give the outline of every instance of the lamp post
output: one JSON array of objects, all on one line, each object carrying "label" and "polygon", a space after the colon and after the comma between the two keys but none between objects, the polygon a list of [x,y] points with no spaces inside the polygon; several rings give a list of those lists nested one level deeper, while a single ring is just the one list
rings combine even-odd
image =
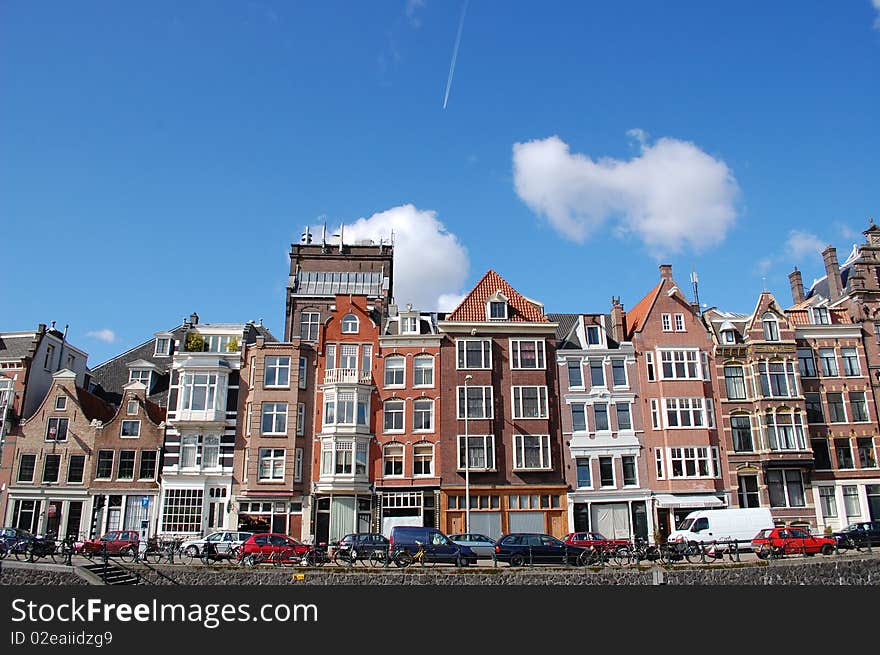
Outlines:
[{"label": "lamp post", "polygon": [[466,506],[465,525],[465,532],[470,534],[470,495],[469,472],[469,442],[468,419],[469,411],[468,384],[472,379],[472,375],[469,374],[465,376],[464,384],[465,394],[464,404],[465,414],[464,418],[465,424],[465,502]]}]

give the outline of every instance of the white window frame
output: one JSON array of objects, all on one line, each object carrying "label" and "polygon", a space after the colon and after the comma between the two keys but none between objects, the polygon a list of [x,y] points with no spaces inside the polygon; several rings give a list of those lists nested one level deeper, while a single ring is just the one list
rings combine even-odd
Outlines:
[{"label": "white window frame", "polygon": [[[221,443],[222,439],[219,434],[206,434],[202,436],[201,456],[201,469],[216,469],[221,468],[220,457]],[[213,462],[215,451],[216,453],[216,463]]]},{"label": "white window frame", "polygon": [[[708,479],[720,477],[721,471],[717,470],[719,461],[716,454],[717,446],[674,446],[667,449],[668,453],[670,474],[669,479]],[[676,476],[674,463],[681,461],[681,474]],[[700,462],[705,462],[706,476],[700,473]],[[688,462],[693,463],[694,474],[688,474]],[[677,457],[674,451],[680,451]]]},{"label": "white window frame", "polygon": [[[587,349],[594,348],[602,348],[606,347],[605,331],[599,325],[593,324],[587,324],[585,327],[585,340]],[[597,337],[596,343],[590,343],[590,333],[594,331]]]},{"label": "white window frame", "polygon": [[[429,398],[415,398],[412,403],[413,418],[412,427],[412,433],[433,433],[435,430],[434,414],[435,404],[434,400]],[[428,427],[417,427],[417,413],[428,416]],[[426,405],[430,408],[427,410],[418,408],[417,405]]]},{"label": "white window frame", "polygon": [[[116,458],[115,455],[115,451],[111,449],[99,449],[96,454],[95,480],[111,480],[113,477],[114,466]],[[110,468],[108,476],[99,476],[99,468],[101,464],[101,453],[110,453]]]},{"label": "white window frame", "polygon": [[353,313],[348,313],[341,319],[340,326],[340,332],[343,334],[359,334],[359,329],[360,319]]},{"label": "white window frame", "polygon": [[[406,357],[398,355],[389,355],[384,359],[383,384],[384,388],[402,388],[406,386]],[[392,374],[392,381],[389,383],[389,374]],[[395,381],[399,377],[401,381]]]},{"label": "white window frame", "polygon": [[[546,419],[549,417],[548,408],[548,390],[546,386],[538,385],[511,385],[512,411],[512,418],[519,420],[525,420]],[[524,404],[523,393],[527,389],[537,389],[536,396],[537,416],[527,416],[523,414],[523,408]]]},{"label": "white window frame", "polygon": [[[638,488],[639,486],[638,457],[634,455],[621,455],[621,469],[622,475],[621,484],[622,488]],[[627,484],[624,462],[627,458],[632,460],[635,482]]]},{"label": "white window frame", "polygon": [[[852,409],[852,423],[870,423],[871,421],[870,413],[867,398],[866,392],[862,390],[851,390],[846,394]],[[857,420],[856,412],[855,410],[856,404],[853,400],[853,394],[861,394],[861,403],[865,416],[864,420]]]},{"label": "white window frame", "polygon": [[770,342],[777,342],[781,340],[780,336],[779,321],[777,317],[770,312],[767,312],[762,315],[762,335],[764,340]]},{"label": "white window frame", "polygon": [[[68,441],[68,436],[70,428],[70,422],[68,417],[50,417],[47,421],[45,439],[46,442],[60,443],[64,443]],[[61,424],[65,425],[63,438],[59,438],[60,428]],[[55,425],[55,438],[50,438],[53,422]]]},{"label": "white window frame", "polygon": [[[612,387],[616,389],[623,389],[630,387],[627,363],[627,359],[623,358],[611,358],[611,374]],[[619,363],[620,367],[623,371],[624,380],[622,384],[618,384],[614,377],[615,363]]]},{"label": "white window frame", "polygon": [[[588,366],[590,381],[590,389],[604,389],[608,388],[607,375],[606,375],[604,358],[588,358]],[[601,383],[597,384],[593,383],[593,372],[595,368],[601,371]],[[598,367],[594,366],[598,363]]]},{"label": "white window frame", "polygon": [[[609,403],[605,402],[598,402],[593,404],[593,420],[596,433],[609,433],[612,431],[610,414],[609,409]],[[600,428],[597,416],[596,407],[604,407],[606,428]]]},{"label": "white window frame", "polygon": [[[603,455],[597,457],[599,489],[608,489],[617,488],[617,473],[615,463],[615,457],[610,455]],[[611,460],[611,467],[612,479],[610,484],[604,484],[602,478],[602,460]]]},{"label": "white window frame", "polygon": [[399,320],[400,330],[400,334],[419,334],[419,324],[420,320],[418,316],[401,316]]},{"label": "white window frame", "polygon": [[[129,383],[138,382],[145,385],[149,390],[152,375],[152,371],[149,369],[142,369],[136,368],[134,369],[130,369],[129,378]],[[144,378],[144,373],[145,375],[145,381]]]},{"label": "white window frame", "polygon": [[[134,481],[137,469],[136,467],[137,461],[137,451],[132,449],[121,449],[119,452],[116,475],[116,480],[125,481]],[[131,472],[130,477],[121,477],[122,473],[123,455],[126,453],[131,453]]]},{"label": "white window frame", "polygon": [[[492,340],[483,338],[462,338],[456,340],[456,370],[488,370],[492,368]],[[467,366],[467,343],[481,343],[481,366]]]},{"label": "white window frame", "polygon": [[[318,335],[320,323],[320,312],[308,310],[304,310],[300,312],[300,335],[302,340],[310,342],[318,340]],[[314,331],[314,336],[311,335]]]},{"label": "white window frame", "polygon": [[[757,369],[758,385],[760,389],[762,398],[796,398],[800,393],[797,382],[798,367],[796,363],[790,360],[762,360],[757,363]],[[770,370],[772,366],[779,366],[780,364],[783,368],[782,376],[785,381],[786,393],[781,395],[774,395],[772,382],[773,376],[780,376],[779,372]]]},{"label": "white window frame", "polygon": [[[659,370],[661,380],[703,380],[703,375],[701,369],[700,349],[670,348],[659,348],[658,351],[660,363]],[[671,366],[671,375],[667,376],[666,371],[666,365]],[[683,365],[683,375],[678,375],[678,367]],[[692,366],[693,375],[690,374]]]},{"label": "white window frame", "polygon": [[664,449],[660,448],[655,448],[655,474],[657,479],[661,480],[665,479],[665,456]]},{"label": "white window frame", "polygon": [[672,321],[672,315],[669,313],[661,313],[661,328],[663,332],[673,332]]},{"label": "white window frame", "polygon": [[[509,305],[507,300],[500,297],[492,297],[486,303],[486,317],[487,321],[504,321],[508,320],[509,314]],[[494,305],[500,305],[504,308],[503,316],[492,316],[492,309]]]},{"label": "white window frame", "polygon": [[[634,427],[632,411],[632,403],[627,401],[617,401],[614,403],[615,409],[614,415],[617,425],[618,432],[630,432],[634,431]],[[618,408],[625,407],[629,418],[629,427],[621,427],[619,419],[620,413]]]},{"label": "white window frame", "polygon": [[136,416],[138,413],[138,407],[139,403],[137,399],[133,398],[127,401],[126,410],[126,415],[131,416]]},{"label": "white window frame", "polygon": [[[405,471],[406,449],[404,444],[399,442],[391,442],[384,445],[382,449],[382,477],[388,479],[402,478],[405,477]],[[389,463],[394,464],[399,464],[399,473],[388,473],[387,468]],[[398,454],[388,454],[392,451]]]},{"label": "white window frame", "polygon": [[[259,448],[258,453],[258,457],[257,478],[259,482],[284,482],[285,476],[285,469],[286,449],[282,448]],[[268,468],[268,475],[264,474],[267,472],[264,468]]]},{"label": "white window frame", "polygon": [[303,476],[303,468],[304,454],[303,448],[297,447],[295,450],[294,475],[294,482],[302,482]]},{"label": "white window frame", "polygon": [[299,357],[298,372],[299,376],[298,387],[301,389],[305,389],[307,386],[307,365],[308,361],[306,357]]},{"label": "white window frame", "polygon": [[[413,357],[413,388],[434,388],[434,381],[435,357],[432,355],[421,355]],[[418,364],[428,362],[430,366],[420,366]],[[426,383],[423,379],[429,375],[430,381]],[[423,381],[418,381],[421,376]]]},{"label": "white window frame", "polygon": [[54,411],[66,411],[67,407],[67,397],[63,395],[60,395],[55,398],[55,402]]},{"label": "white window frame", "polygon": [[[709,422],[706,414],[707,404],[705,398],[697,397],[675,397],[671,398],[663,398],[663,421],[665,429],[709,429]],[[678,425],[670,425],[669,420],[669,411],[674,411],[677,418]],[[691,421],[691,425],[682,425],[682,418],[685,414],[689,415]],[[696,415],[702,420],[698,426],[693,419]]]},{"label": "white window frame", "polygon": [[300,436],[304,435],[305,417],[305,403],[298,403],[297,408],[297,416],[296,435]]},{"label": "white window frame", "polygon": [[[423,478],[434,477],[435,468],[434,464],[435,450],[433,443],[426,441],[422,441],[414,444],[412,448],[413,456],[413,477],[416,478],[422,477]],[[427,461],[430,469],[428,473],[422,472],[416,472],[417,468],[416,464],[417,458],[421,458],[422,465]],[[426,458],[426,456],[417,454],[417,450],[420,449],[426,450],[430,447],[430,458]]]},{"label": "white window frame", "polygon": [[[574,457],[575,473],[575,483],[577,489],[594,489],[593,479],[594,479],[592,467],[592,457],[589,455],[579,455]],[[582,486],[580,483],[581,481],[578,472],[579,467],[578,460],[586,460],[586,467],[589,472],[589,480],[590,484]]]},{"label": "white window frame", "polygon": [[[545,341],[542,339],[537,339],[509,338],[510,360],[510,366],[512,370],[546,370],[546,354]],[[535,366],[523,366],[522,356],[521,355],[523,343],[533,344],[535,347]]]},{"label": "white window frame", "polygon": [[[785,411],[774,410],[763,414],[762,427],[768,450],[772,452],[802,451],[807,449],[805,423],[805,415],[801,412],[789,410]],[[793,442],[795,447],[781,447],[779,427],[789,427],[791,431],[791,439],[786,438],[786,442]],[[782,415],[791,417],[791,423],[780,425],[778,417]],[[773,417],[772,428],[769,421],[769,417]]]},{"label": "white window frame", "polygon": [[[858,349],[854,347],[841,347],[841,361],[843,365],[841,368],[843,372],[843,377],[857,377],[861,376],[861,368],[858,353]],[[847,372],[847,362],[851,362],[854,360],[855,368],[853,372]],[[855,357],[851,358],[846,356],[846,351],[853,351]]]},{"label": "white window frame", "polygon": [[[181,372],[180,391],[180,405],[183,410],[196,411],[213,411],[218,405],[219,377],[217,373]],[[193,397],[195,388],[205,388],[205,407],[193,408]]]},{"label": "white window frame", "polygon": [[494,471],[496,452],[494,441],[495,439],[494,435],[481,435],[469,434],[467,437],[468,441],[477,440],[482,440],[482,444],[483,458],[485,465],[481,467],[473,466],[464,466],[465,462],[462,458],[462,444],[465,443],[466,447],[465,458],[470,451],[469,443],[463,441],[466,435],[458,435],[457,454],[457,470],[462,471],[466,469],[470,471]]},{"label": "white window frame", "polygon": [[[587,408],[587,404],[582,402],[574,402],[570,404],[570,408],[572,420],[572,431],[574,432],[585,433],[589,431],[589,424]],[[575,408],[579,408],[583,413],[584,420],[583,421],[583,427],[579,428],[575,426],[574,411]]]},{"label": "white window frame", "polygon": [[[154,347],[154,356],[168,356],[170,353],[171,337],[165,336],[156,337]],[[165,348],[160,348],[162,342],[164,342]]]},{"label": "white window frame", "polygon": [[686,325],[683,313],[674,313],[674,326],[676,332],[686,332]]},{"label": "white window frame", "polygon": [[[466,416],[470,420],[483,420],[494,419],[494,391],[492,385],[468,385],[467,389],[469,393],[477,390],[481,390],[482,400],[484,415],[480,416]],[[456,401],[456,417],[462,421],[465,417],[462,406],[462,396],[466,387],[464,386],[457,386]],[[465,407],[468,401],[465,397]]]},{"label": "white window frame", "polygon": [[811,309],[811,320],[814,325],[831,325],[830,314],[828,307],[815,307]]},{"label": "white window frame", "polygon": [[[406,400],[399,398],[388,398],[383,403],[383,433],[387,434],[402,433],[406,431]],[[388,417],[395,417],[399,418],[400,426],[388,428]],[[389,411],[389,407],[393,405],[400,408],[393,411]]]},{"label": "white window frame", "polygon": [[653,352],[645,352],[646,376],[648,381],[652,382],[657,380],[657,369],[655,365],[655,358]]},{"label": "white window frame", "polygon": [[[585,389],[584,383],[583,364],[582,359],[579,358],[575,359],[565,359],[566,377],[568,384],[568,388],[572,390]],[[575,368],[577,370],[580,382],[579,384],[572,384],[571,373]]]},{"label": "white window frame", "polygon": [[[261,402],[261,435],[287,435],[288,431],[288,417],[289,407],[287,402]],[[272,416],[271,425],[271,431],[264,431],[266,417]],[[283,416],[283,429],[278,431],[278,417]],[[280,407],[284,411],[279,411]]]},{"label": "white window frame", "polygon": [[[290,384],[290,356],[266,356],[264,360],[264,388],[289,388]],[[286,382],[279,382],[282,371],[286,371]],[[270,371],[274,373],[270,383]]]},{"label": "white window frame", "polygon": [[650,401],[652,421],[652,427],[656,430],[662,429],[662,419],[660,413],[660,404],[659,399],[653,397]]},{"label": "white window frame", "polygon": [[[836,351],[833,347],[824,347],[818,349],[819,361],[819,371],[822,377],[840,377],[840,368],[838,365]],[[825,362],[829,360],[833,362],[833,373],[826,373],[826,369]],[[832,354],[832,358],[826,358],[823,354],[823,352],[827,353],[829,350]]]},{"label": "white window frame", "polygon": [[[121,422],[120,429],[120,438],[125,439],[136,439],[140,437],[141,420],[132,420],[126,419]],[[125,433],[126,424],[132,424],[136,425],[136,433],[127,435]]]},{"label": "white window frame", "polygon": [[[550,448],[550,436],[542,434],[538,435],[514,433],[514,442],[513,470],[531,471],[536,470],[552,470],[552,456]],[[539,439],[539,464],[536,466],[527,466],[525,459],[525,438],[535,438]]]}]

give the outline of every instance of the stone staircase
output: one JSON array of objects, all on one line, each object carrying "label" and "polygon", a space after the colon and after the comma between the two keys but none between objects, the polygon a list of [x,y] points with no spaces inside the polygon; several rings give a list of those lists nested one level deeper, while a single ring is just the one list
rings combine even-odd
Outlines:
[{"label": "stone staircase", "polygon": [[94,563],[81,566],[99,578],[107,585],[134,585],[141,584],[140,578],[136,575],[112,563]]}]

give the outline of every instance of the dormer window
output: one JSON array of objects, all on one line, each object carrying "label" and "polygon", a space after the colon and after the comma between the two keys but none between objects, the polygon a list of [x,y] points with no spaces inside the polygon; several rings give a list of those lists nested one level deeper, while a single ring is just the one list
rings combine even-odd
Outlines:
[{"label": "dormer window", "polygon": [[151,371],[147,369],[131,369],[129,383],[134,382],[139,382],[145,385],[149,389],[150,387]]},{"label": "dormer window", "polygon": [[488,318],[491,320],[503,320],[507,318],[507,303],[503,301],[491,301],[489,304],[489,314]]},{"label": "dormer window", "polygon": [[734,330],[730,329],[722,331],[722,339],[723,343],[728,344],[732,344],[736,342],[735,334]]},{"label": "dormer window", "polygon": [[168,356],[170,353],[170,347],[171,341],[170,337],[156,337],[155,343],[154,356]]},{"label": "dormer window", "polygon": [[813,324],[820,325],[829,325],[830,321],[829,310],[826,308],[812,308],[813,320]]},{"label": "dormer window", "polygon": [[600,327],[597,325],[586,325],[586,338],[588,346],[600,346],[602,342],[601,341],[601,336]]},{"label": "dormer window", "polygon": [[400,322],[401,334],[418,334],[419,330],[419,321],[418,317],[401,317]]},{"label": "dormer window", "polygon": [[778,322],[776,318],[773,314],[768,312],[764,314],[762,318],[763,324],[764,339],[767,341],[780,341],[779,335]]},{"label": "dormer window", "polygon": [[348,314],[342,319],[341,326],[341,332],[344,334],[356,334],[359,330],[359,319],[353,314]]}]

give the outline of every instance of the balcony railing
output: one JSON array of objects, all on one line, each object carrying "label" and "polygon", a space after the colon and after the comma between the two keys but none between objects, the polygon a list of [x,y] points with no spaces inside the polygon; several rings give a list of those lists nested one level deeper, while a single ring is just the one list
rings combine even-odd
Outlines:
[{"label": "balcony railing", "polygon": [[325,370],[324,383],[327,384],[347,383],[364,384],[372,384],[372,378],[371,372],[348,368],[335,368]]}]

